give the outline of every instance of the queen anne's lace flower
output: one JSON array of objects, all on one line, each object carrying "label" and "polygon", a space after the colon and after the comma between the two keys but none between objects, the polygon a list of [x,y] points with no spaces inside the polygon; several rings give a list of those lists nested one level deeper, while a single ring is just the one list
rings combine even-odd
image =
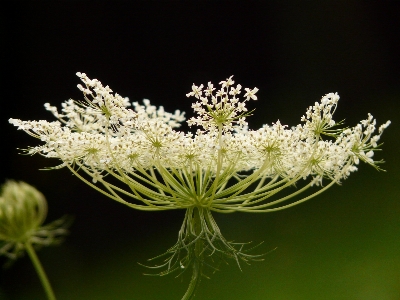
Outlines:
[{"label": "queen anne's lace flower", "polygon": [[[382,162],[373,160],[382,133],[391,121],[380,126],[376,134],[376,120],[370,115],[354,127],[341,128],[342,122],[335,122],[333,118],[339,99],[338,94],[330,93],[308,108],[299,125],[289,128],[278,121],[257,130],[248,130],[246,119],[253,111],[248,111],[246,105],[249,100],[257,100],[258,88],[244,88],[245,93],[241,99],[242,88],[240,84],[234,86],[233,76],[221,82],[218,90],[210,81],[206,87],[193,85],[187,96],[196,98],[192,107],[197,116],[188,119],[189,126],[200,126],[196,133],[185,133],[177,130],[185,119],[184,114],[178,110],[173,114],[151,105],[146,98],[141,105],[135,101],[131,110],[129,100],[113,93],[109,86],[104,87],[97,79],[90,80],[84,73],[77,73],[84,85],[78,85],[84,96],[84,101],[69,100],[62,104],[61,112],[48,104],[44,105],[58,120],[53,122],[10,119],[11,123],[32,136],[41,140],[42,144],[25,150],[30,154],[38,153],[46,157],[57,158],[61,161],[60,167],[67,167],[80,179],[112,199],[137,209],[146,210],[187,209],[185,220],[180,232],[177,244],[168,251],[169,257],[164,265],[167,269],[163,274],[192,265],[194,269],[192,282],[197,282],[199,273],[208,254],[223,255],[245,261],[258,258],[246,253],[240,245],[228,242],[224,239],[210,212],[269,212],[284,209],[306,201],[346,178],[357,169],[357,164],[363,161],[379,169],[378,164]],[[299,188],[281,196],[281,191],[294,184]],[[121,181],[127,188],[118,187],[111,178]],[[316,185],[320,190],[310,189]]]}]

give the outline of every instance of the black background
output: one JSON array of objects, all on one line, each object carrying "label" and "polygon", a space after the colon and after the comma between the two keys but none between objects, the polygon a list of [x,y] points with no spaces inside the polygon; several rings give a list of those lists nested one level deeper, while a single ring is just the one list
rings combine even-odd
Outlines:
[{"label": "black background", "polygon": [[[23,180],[37,187],[49,199],[49,221],[67,213],[76,217],[65,245],[39,252],[60,299],[181,299],[188,279],[144,277],[140,274],[147,270],[136,264],[161,253],[174,244],[184,212],[147,213],[130,210],[91,190],[66,170],[40,171],[43,167],[57,165],[56,161],[39,157],[21,156],[16,148],[37,145],[37,141],[8,124],[9,117],[27,120],[54,119],[42,106],[46,102],[59,106],[66,99],[81,99],[76,71],[84,72],[135,102],[147,97],[156,105],[163,105],[168,111],[183,110],[191,117],[191,100],[185,97],[193,83],[219,82],[231,75],[245,87],[259,87],[258,101],[248,104],[257,111],[248,120],[252,129],[280,119],[283,124],[296,125],[307,107],[329,92],[337,92],[341,95],[336,120],[346,119],[346,124],[354,125],[370,112],[382,123],[391,118],[392,124],[383,138],[386,174],[364,166],[340,187],[335,187],[322,196],[296,208],[274,214],[216,216],[228,239],[266,241],[261,252],[278,247],[265,261],[247,268],[241,273],[233,263],[202,284],[198,299],[400,299],[400,246],[398,240],[400,229],[398,135],[400,84],[399,1],[326,1],[204,2],[181,2],[175,1],[133,2],[11,2],[1,11],[2,38],[1,148],[1,181],[8,179]],[[27,256],[0,274],[0,299],[45,299]]]}]

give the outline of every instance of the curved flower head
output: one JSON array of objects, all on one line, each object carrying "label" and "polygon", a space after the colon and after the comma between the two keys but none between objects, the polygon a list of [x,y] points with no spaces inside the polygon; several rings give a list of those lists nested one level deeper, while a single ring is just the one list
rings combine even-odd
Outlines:
[{"label": "curved flower head", "polygon": [[[321,100],[308,108],[299,125],[290,128],[279,121],[256,130],[247,129],[245,118],[249,115],[245,102],[256,99],[257,88],[244,88],[244,97],[240,99],[243,87],[235,83],[232,76],[221,82],[218,90],[210,81],[206,86],[193,84],[191,92],[186,95],[197,98],[192,106],[197,116],[188,120],[188,124],[203,127],[194,134],[176,130],[184,119],[184,113],[177,110],[174,114],[165,112],[163,107],[154,107],[146,98],[142,104],[134,102],[131,109],[128,99],[112,93],[111,89],[95,79],[90,79],[83,73],[76,73],[86,87],[78,86],[85,96],[83,101],[68,100],[64,103],[61,112],[48,104],[44,105],[58,120],[53,122],[10,119],[10,123],[41,141],[41,145],[27,149],[28,154],[38,153],[46,157],[61,159],[61,167],[67,167],[79,178],[112,199],[134,208],[146,210],[184,209],[199,206],[216,211],[244,211],[249,212],[272,211],[289,207],[311,198],[310,194],[302,199],[299,192],[279,198],[289,186],[305,184],[302,193],[315,184],[321,187],[321,192],[344,179],[357,169],[356,165],[362,160],[374,166],[381,162],[372,160],[374,152],[379,147],[377,143],[388,122],[379,127],[378,134],[374,134],[376,122],[371,114],[357,126],[341,128],[342,122],[335,122],[333,116],[338,104],[339,97],[337,93],[326,94]],[[119,180],[126,188],[122,188],[110,182],[109,177]],[[285,200],[293,204],[280,206]],[[322,180],[330,182],[327,186]]]},{"label": "curved flower head", "polygon": [[36,189],[30,185],[24,182],[18,182],[9,180],[2,187],[0,199],[0,255],[4,255],[13,259],[22,254],[26,243],[29,243],[38,246],[58,244],[62,240],[59,239],[67,233],[65,227],[65,218],[60,219],[47,225],[43,225],[47,215],[47,203],[45,197]]},{"label": "curved flower head", "polygon": [[221,82],[219,90],[210,82],[206,86],[193,84],[192,89],[186,96],[197,98],[192,107],[197,116],[188,120],[188,126],[198,125],[202,128],[195,133],[186,133],[176,130],[184,119],[184,113],[177,111],[173,114],[165,112],[163,107],[156,108],[146,99],[140,104],[134,102],[131,110],[129,102],[98,81],[89,79],[84,73],[77,73],[85,86],[77,86],[84,94],[84,101],[66,101],[61,112],[46,103],[46,107],[58,120],[54,122],[10,119],[10,123],[41,141],[42,145],[30,148],[26,151],[31,154],[38,153],[49,158],[59,158],[62,167],[67,167],[78,178],[110,198],[132,208],[149,211],[179,209],[187,209],[177,244],[167,251],[167,259],[159,267],[167,268],[161,275],[193,266],[193,275],[187,295],[192,293],[209,256],[213,260],[212,255],[233,258],[236,262],[258,260],[258,256],[248,254],[244,244],[230,242],[225,239],[210,212],[271,212],[285,209],[309,200],[346,178],[357,169],[357,165],[361,160],[375,167],[379,162],[372,159],[382,133],[390,122],[380,126],[376,135],[376,120],[370,115],[356,126],[341,128],[342,122],[335,122],[333,118],[340,96],[335,93],[326,94],[321,100],[308,108],[299,125],[291,127],[282,124],[278,121],[257,130],[248,130],[246,119],[252,112],[246,108],[246,101],[257,100],[258,88],[244,88],[244,95],[241,99],[242,85],[235,83],[232,76]]},{"label": "curved flower head", "polygon": [[235,130],[240,130],[248,124],[244,119],[252,113],[247,111],[246,104],[244,103],[250,99],[257,100],[257,96],[254,96],[258,90],[257,88],[251,89],[245,88],[246,94],[244,95],[245,99],[241,102],[236,95],[240,95],[242,86],[239,84],[234,87],[233,75],[224,81],[220,82],[221,88],[214,94],[214,89],[213,85],[210,81],[203,97],[203,85],[197,86],[193,84],[191,92],[185,95],[188,97],[193,96],[199,100],[192,105],[193,110],[198,114],[198,118],[191,118],[188,122],[189,126],[196,125],[203,127],[206,131],[215,132],[221,130],[226,133]]},{"label": "curved flower head", "polygon": [[336,110],[338,102],[340,98],[337,93],[329,93],[324,95],[320,101],[321,102],[316,102],[314,106],[309,107],[306,112],[306,116],[302,115],[301,121],[305,122],[304,129],[308,136],[312,138],[317,137],[324,135],[333,137],[337,137],[344,129],[333,128],[343,124],[343,120],[337,123],[333,120],[333,116]]}]

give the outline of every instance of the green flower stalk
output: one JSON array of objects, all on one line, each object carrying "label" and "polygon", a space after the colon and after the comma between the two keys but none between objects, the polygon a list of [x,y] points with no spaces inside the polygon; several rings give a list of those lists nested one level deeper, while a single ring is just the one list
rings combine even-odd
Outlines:
[{"label": "green flower stalk", "polygon": [[[154,268],[164,268],[158,276],[192,269],[191,283],[183,299],[189,299],[193,296],[206,267],[217,269],[215,257],[234,259],[237,263],[261,259],[259,255],[249,254],[246,244],[227,241],[223,236],[211,213],[251,212],[256,213],[277,211],[291,207],[313,198],[335,184],[339,184],[356,170],[360,160],[378,169],[380,161],[373,160],[374,153],[381,147],[378,142],[389,121],[379,127],[376,134],[376,120],[370,115],[354,127],[342,127],[342,122],[337,123],[332,119],[339,100],[338,94],[330,93],[308,108],[299,125],[289,128],[278,121],[257,130],[249,130],[245,119],[253,113],[247,110],[246,105],[249,100],[257,100],[257,88],[245,88],[241,99],[242,85],[234,85],[233,76],[221,82],[218,91],[210,81],[206,87],[193,84],[192,91],[186,95],[197,99],[192,106],[197,116],[188,120],[188,126],[198,126],[196,133],[179,131],[180,124],[185,120],[184,114],[178,110],[173,113],[165,112],[163,108],[152,106],[146,98],[142,105],[134,101],[132,110],[128,99],[116,94],[95,79],[91,80],[83,73],[77,73],[85,86],[78,85],[85,98],[81,101],[69,100],[62,104],[61,113],[55,107],[45,104],[45,108],[54,114],[58,121],[23,121],[11,118],[9,122],[34,137],[41,140],[43,144],[25,150],[29,154],[37,154],[60,160],[61,164],[54,168],[67,167],[75,175],[90,186],[110,198],[132,208],[149,211],[179,209],[186,209],[186,214],[176,244],[165,253],[166,259]],[[296,190],[287,188],[297,186]]]},{"label": "green flower stalk", "polygon": [[0,254],[5,256],[12,260],[16,259],[26,251],[32,262],[38,274],[49,300],[56,300],[55,296],[46,274],[36,254],[35,249],[44,246],[59,244],[67,233],[66,226],[66,218],[62,218],[43,226],[45,220],[47,215],[47,203],[45,197],[37,189],[24,182],[8,181],[1,187],[0,206]]}]

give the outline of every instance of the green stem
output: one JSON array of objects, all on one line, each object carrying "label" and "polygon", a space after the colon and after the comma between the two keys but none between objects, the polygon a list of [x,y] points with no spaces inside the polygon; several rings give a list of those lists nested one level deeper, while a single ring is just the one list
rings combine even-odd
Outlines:
[{"label": "green stem", "polygon": [[192,267],[193,269],[191,280],[188,288],[186,292],[182,298],[182,300],[189,300],[194,298],[195,294],[195,292],[200,283],[201,279],[201,262],[199,262],[197,258],[193,259],[195,260]]},{"label": "green stem", "polygon": [[[181,300],[189,300],[194,298],[196,290],[200,283],[202,274],[202,268],[203,264],[202,260],[203,252],[203,240],[201,239],[197,239],[194,245],[190,246],[189,251],[195,253],[189,254],[194,256],[192,266],[192,276],[188,288],[185,293]],[[202,215],[199,210],[203,208],[193,208],[193,217],[191,221],[192,223],[191,225],[194,229],[195,235],[195,239],[201,232],[201,221]]]},{"label": "green stem", "polygon": [[49,281],[47,276],[34,249],[30,243],[26,241],[25,245],[25,248],[30,258],[39,277],[41,281],[43,287],[46,293],[48,300],[56,300],[56,298]]}]

